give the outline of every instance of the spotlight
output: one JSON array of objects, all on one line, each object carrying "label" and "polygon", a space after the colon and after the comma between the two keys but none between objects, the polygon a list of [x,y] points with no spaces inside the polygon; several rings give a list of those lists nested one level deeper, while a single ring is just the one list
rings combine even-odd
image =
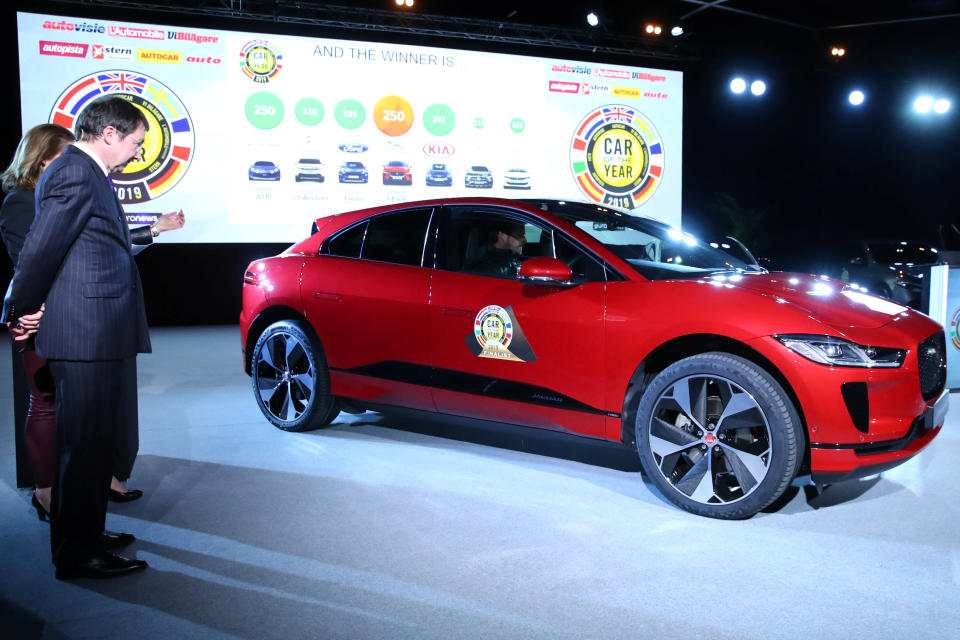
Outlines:
[{"label": "spotlight", "polygon": [[849,93],[848,98],[849,103],[854,106],[860,106],[864,102],[865,98],[865,94],[860,90],[854,90]]},{"label": "spotlight", "polygon": [[646,33],[652,35],[660,35],[662,32],[662,28],[660,25],[656,25],[648,23],[645,27]]},{"label": "spotlight", "polygon": [[765,83],[761,80],[756,80],[751,83],[750,88],[752,95],[759,96],[765,93],[766,87]]},{"label": "spotlight", "polygon": [[684,29],[680,26],[674,26],[671,30],[671,35],[676,37],[680,36],[684,33]]},{"label": "spotlight", "polygon": [[845,55],[845,48],[835,46],[831,48],[831,55],[835,57],[841,57]]},{"label": "spotlight", "polygon": [[913,105],[916,112],[923,114],[929,113],[931,111],[934,102],[932,97],[928,96],[921,96],[916,98]]},{"label": "spotlight", "polygon": [[599,23],[599,18],[595,13],[591,12],[586,15],[586,20],[589,26],[596,27]]},{"label": "spotlight", "polygon": [[740,94],[744,92],[746,88],[746,83],[743,78],[737,77],[732,80],[730,84],[730,91],[736,94]]},{"label": "spotlight", "polygon": [[947,112],[951,107],[951,103],[948,99],[940,98],[935,101],[933,107],[934,111],[939,114],[943,114]]}]

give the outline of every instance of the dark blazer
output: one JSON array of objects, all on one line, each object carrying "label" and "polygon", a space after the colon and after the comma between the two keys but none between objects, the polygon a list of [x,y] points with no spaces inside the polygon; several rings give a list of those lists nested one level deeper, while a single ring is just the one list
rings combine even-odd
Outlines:
[{"label": "dark blazer", "polygon": [[93,159],[74,146],[67,146],[42,174],[36,189],[37,213],[20,253],[16,271],[4,301],[3,322],[12,321],[23,315],[35,312],[45,302],[46,308],[35,342],[37,354],[50,359],[90,361],[127,358],[150,350],[140,277],[130,249],[131,239],[121,206],[106,176]]},{"label": "dark blazer", "polygon": [[35,212],[34,197],[34,192],[30,190],[17,189],[6,196],[0,209],[0,233],[12,263],[15,267],[26,236],[33,221]]}]

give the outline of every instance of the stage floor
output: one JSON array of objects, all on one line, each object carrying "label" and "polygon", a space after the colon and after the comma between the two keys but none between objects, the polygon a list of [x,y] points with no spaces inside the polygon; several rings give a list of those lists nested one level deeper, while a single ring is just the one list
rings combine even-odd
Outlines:
[{"label": "stage floor", "polygon": [[148,571],[115,580],[57,582],[50,560],[48,526],[35,518],[28,490],[15,489],[9,339],[0,340],[0,621],[0,638],[346,638],[353,639],[566,638],[747,639],[792,638],[956,638],[960,624],[960,505],[954,484],[960,453],[960,396],[955,394],[944,430],[930,448],[897,469],[810,502],[802,490],[780,510],[733,523],[697,517],[672,507],[643,482],[635,455],[624,448],[566,435],[502,426],[489,429],[447,425],[441,420],[342,415],[329,429],[292,435],[269,426],[254,404],[249,378],[242,372],[238,329],[234,326],[153,329],[154,354],[139,357],[141,449],[129,486],[145,490],[143,500],[109,507],[108,529],[135,533],[138,539],[127,551],[151,563]]}]

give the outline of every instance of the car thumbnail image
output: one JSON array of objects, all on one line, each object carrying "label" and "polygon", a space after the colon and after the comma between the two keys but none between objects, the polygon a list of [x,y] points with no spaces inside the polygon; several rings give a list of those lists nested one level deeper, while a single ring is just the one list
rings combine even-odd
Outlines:
[{"label": "car thumbnail image", "polygon": [[411,169],[408,163],[401,161],[388,161],[383,168],[382,180],[384,185],[391,184],[412,185],[412,174]]},{"label": "car thumbnail image", "polygon": [[308,181],[315,181],[320,183],[324,182],[324,177],[322,172],[323,166],[322,161],[316,158],[300,158],[297,162],[296,167],[295,182]]},{"label": "car thumbnail image", "polygon": [[248,179],[252,181],[262,180],[263,181],[279,181],[281,178],[280,168],[272,161],[256,161],[248,168]]},{"label": "car thumbnail image", "polygon": [[530,175],[525,169],[519,168],[510,168],[504,174],[504,188],[509,189],[522,189],[526,190],[530,189]]},{"label": "car thumbnail image", "polygon": [[365,166],[360,161],[346,161],[339,167],[339,183],[368,183],[368,172]]},{"label": "car thumbnail image", "polygon": [[446,164],[442,163],[433,163],[428,170],[426,174],[426,186],[452,186],[453,180],[452,172],[448,169]]},{"label": "car thumbnail image", "polygon": [[478,165],[473,165],[466,171],[464,181],[465,187],[472,188],[493,188],[493,177],[492,173],[486,166]]}]

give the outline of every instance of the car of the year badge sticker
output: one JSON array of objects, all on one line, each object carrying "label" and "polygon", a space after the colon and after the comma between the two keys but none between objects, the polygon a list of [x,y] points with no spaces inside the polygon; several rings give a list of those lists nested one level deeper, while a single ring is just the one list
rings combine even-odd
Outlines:
[{"label": "car of the year badge sticker", "polygon": [[124,205],[149,201],[162,195],[174,187],[185,175],[193,159],[195,139],[193,123],[185,106],[173,92],[161,82],[142,73],[120,70],[107,70],[90,74],[81,78],[69,86],[55,101],[49,118],[49,122],[61,125],[73,131],[76,120],[85,107],[94,99],[106,94],[122,98],[132,103],[144,114],[149,125],[144,141],[142,160],[131,161],[121,173],[111,176],[117,196]]},{"label": "car of the year badge sticker", "polygon": [[637,208],[653,195],[662,178],[664,167],[663,146],[659,134],[651,121],[639,111],[624,105],[606,105],[591,111],[576,128],[570,150],[570,161],[574,179],[582,192],[593,201],[627,209]]},{"label": "car of the year badge sticker", "polygon": [[537,359],[518,324],[510,307],[505,308],[495,305],[490,305],[483,308],[475,317],[473,331],[466,339],[467,344],[474,356],[524,362],[531,362]]}]

